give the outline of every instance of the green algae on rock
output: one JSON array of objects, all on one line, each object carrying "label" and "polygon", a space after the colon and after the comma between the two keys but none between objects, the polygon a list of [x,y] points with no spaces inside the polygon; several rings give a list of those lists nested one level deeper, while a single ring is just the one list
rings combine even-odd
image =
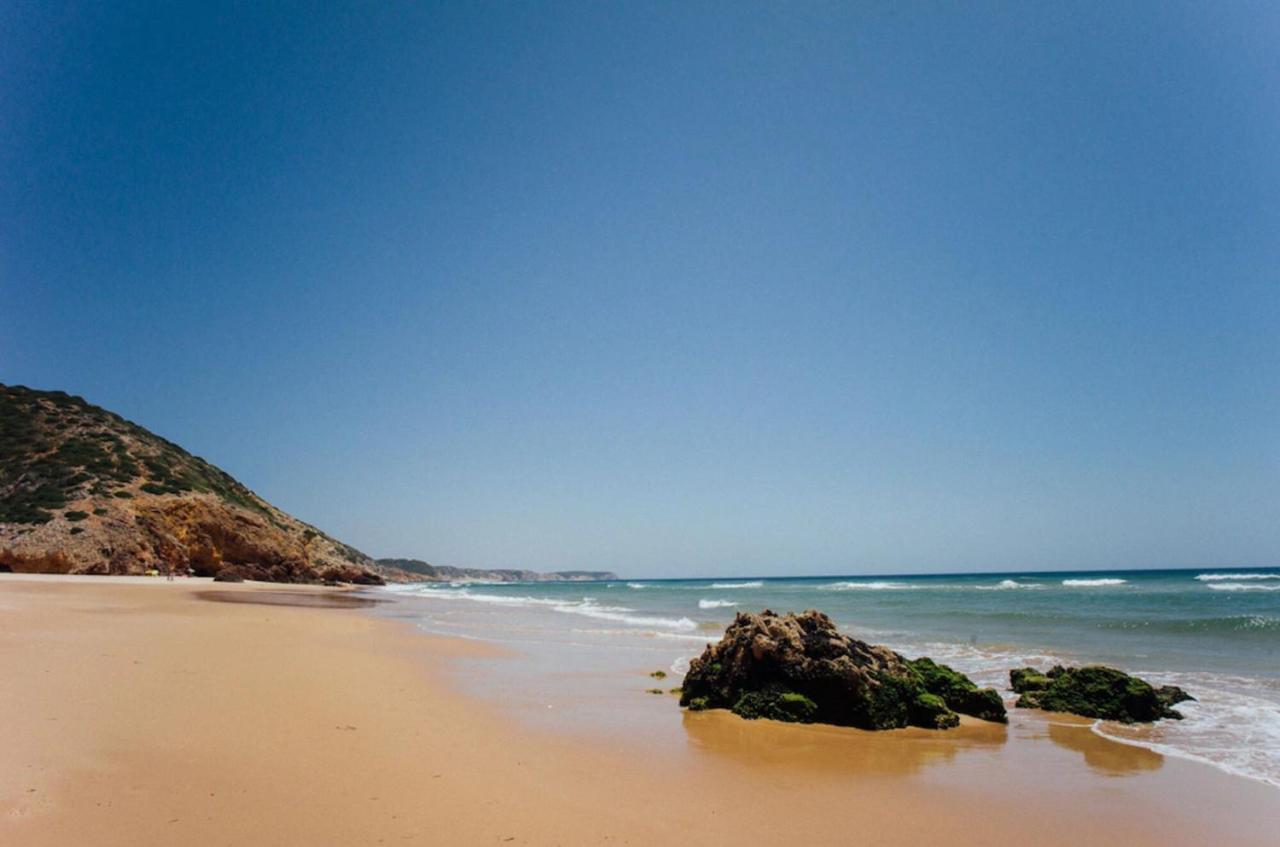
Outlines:
[{"label": "green algae on rock", "polygon": [[1007,722],[1007,716],[1002,697],[992,688],[981,689],[966,676],[945,665],[939,664],[927,657],[907,661],[918,675],[925,690],[941,698],[949,708],[959,713],[994,722]]},{"label": "green algae on rock", "polygon": [[1020,697],[1015,705],[1020,708],[1034,708],[1128,723],[1151,722],[1162,719],[1181,719],[1183,715],[1171,707],[1177,703],[1195,699],[1177,686],[1154,687],[1144,680],[1107,666],[1095,665],[1076,668],[1054,667],[1044,674],[1032,668],[1016,669],[1010,672],[1011,687]]}]

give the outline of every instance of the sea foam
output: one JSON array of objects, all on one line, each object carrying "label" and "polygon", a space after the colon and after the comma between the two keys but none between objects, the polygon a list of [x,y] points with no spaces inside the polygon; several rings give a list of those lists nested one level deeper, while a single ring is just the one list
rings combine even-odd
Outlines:
[{"label": "sea foam", "polygon": [[1121,578],[1098,578],[1094,579],[1064,579],[1061,584],[1068,587],[1099,587],[1123,585],[1128,583],[1128,580]]},{"label": "sea foam", "polygon": [[744,582],[722,582],[712,583],[710,587],[717,589],[747,589],[760,588],[764,585],[763,581],[746,581]]},{"label": "sea foam", "polygon": [[822,590],[837,591],[876,590],[907,590],[917,587],[906,583],[887,581],[869,581],[865,582],[837,582],[818,587]]},{"label": "sea foam", "polygon": [[712,599],[700,599],[698,604],[699,608],[704,610],[728,607],[733,607],[737,605],[736,601]]},{"label": "sea foam", "polygon": [[1280,703],[1238,690],[1236,680],[1205,673],[1162,674],[1152,682],[1176,684],[1194,692],[1197,699],[1177,706],[1185,720],[1163,723],[1157,727],[1126,726],[1100,721],[1093,725],[1093,732],[1109,739],[1146,748],[1159,753],[1212,765],[1224,771],[1280,787]]},{"label": "sea foam", "polygon": [[1257,574],[1251,573],[1223,573],[1219,574],[1200,574],[1195,577],[1196,580],[1212,582],[1221,581],[1277,580],[1280,580],[1280,574],[1270,573]]},{"label": "sea foam", "polygon": [[1206,587],[1213,590],[1224,591],[1280,591],[1280,585],[1270,585],[1244,584],[1237,582],[1210,582]]},{"label": "sea foam", "polygon": [[628,607],[599,605],[593,598],[585,597],[578,601],[562,599],[476,593],[464,588],[454,589],[422,588],[416,591],[404,592],[424,597],[451,600],[459,600],[506,607],[523,608],[543,607],[562,614],[569,614],[643,627],[658,627],[683,631],[697,630],[697,623],[687,617],[671,618],[649,615],[635,614],[636,610]]},{"label": "sea foam", "polygon": [[994,585],[984,585],[974,586],[978,590],[1001,590],[1024,589],[1040,589],[1044,585],[1037,583],[1025,583],[1010,579],[1005,579]]}]

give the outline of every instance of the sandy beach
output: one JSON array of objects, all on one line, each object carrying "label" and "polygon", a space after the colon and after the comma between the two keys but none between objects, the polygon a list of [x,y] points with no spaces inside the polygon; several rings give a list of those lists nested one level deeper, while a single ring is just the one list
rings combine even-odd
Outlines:
[{"label": "sandy beach", "polygon": [[[400,621],[369,613],[364,595],[328,589],[121,578],[32,578],[0,576],[0,843],[16,845],[643,844],[686,842],[714,845],[783,838],[806,844],[1186,844],[1273,845],[1280,791],[1266,785],[1100,738],[1080,724],[1022,713],[1007,727],[972,721],[947,734],[913,730],[878,733],[742,721],[725,713],[682,714],[668,697],[643,700],[652,718],[611,736],[555,732],[524,721],[510,709],[457,690],[451,669],[498,650],[482,642],[426,636]],[[651,721],[664,721],[668,730],[650,734]]]}]

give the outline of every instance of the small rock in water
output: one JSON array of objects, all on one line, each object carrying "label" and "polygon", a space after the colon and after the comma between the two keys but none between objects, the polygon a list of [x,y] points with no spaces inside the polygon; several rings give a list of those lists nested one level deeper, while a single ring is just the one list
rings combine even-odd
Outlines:
[{"label": "small rock in water", "polygon": [[1164,686],[1158,689],[1143,680],[1107,666],[1096,665],[1077,668],[1055,666],[1044,674],[1033,668],[1016,669],[1010,672],[1011,687],[1020,697],[1016,703],[1018,708],[1035,708],[1127,723],[1150,722],[1166,718],[1181,719],[1183,715],[1172,708],[1175,703],[1195,699],[1177,686]]}]

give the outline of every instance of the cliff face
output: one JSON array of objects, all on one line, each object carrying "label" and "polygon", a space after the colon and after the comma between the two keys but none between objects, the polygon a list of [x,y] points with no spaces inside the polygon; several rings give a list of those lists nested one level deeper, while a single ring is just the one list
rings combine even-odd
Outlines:
[{"label": "cliff face", "polygon": [[495,569],[463,568],[441,565],[433,565],[421,560],[396,558],[383,558],[375,561],[386,578],[398,581],[440,581],[479,580],[497,582],[617,580],[617,575],[610,571],[589,571],[575,570],[550,572],[546,573],[519,569]]},{"label": "cliff face", "polygon": [[211,575],[235,565],[246,578],[290,582],[340,581],[372,583],[382,581],[371,558],[272,506],[219,468],[115,414],[63,393],[0,385],[0,569],[24,572],[139,574],[151,569],[193,570],[197,575]]}]

